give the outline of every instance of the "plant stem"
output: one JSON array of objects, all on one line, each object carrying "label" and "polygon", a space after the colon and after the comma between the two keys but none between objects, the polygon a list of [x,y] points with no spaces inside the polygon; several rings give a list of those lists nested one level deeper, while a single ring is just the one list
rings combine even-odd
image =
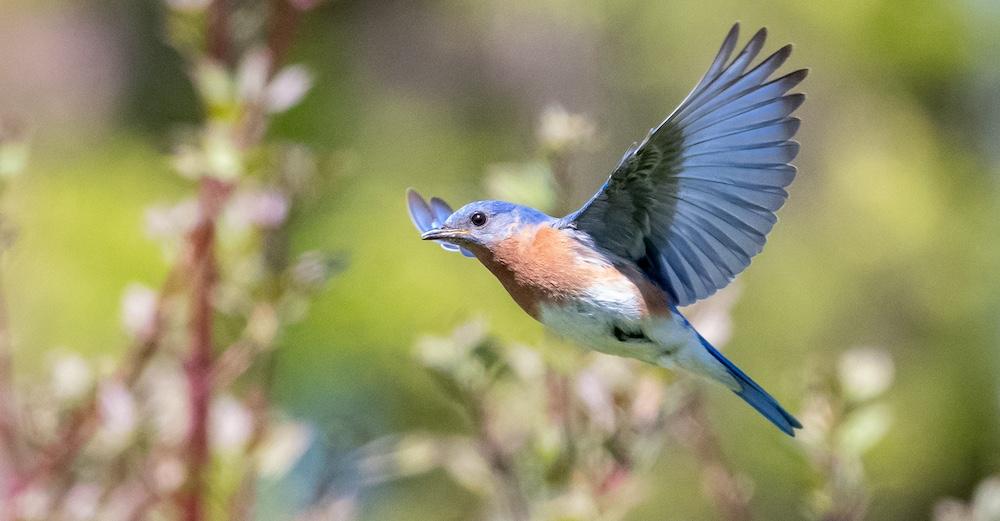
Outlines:
[{"label": "plant stem", "polygon": [[213,0],[208,9],[207,25],[206,32],[206,44],[208,54],[213,58],[219,61],[230,65],[231,53],[230,34],[229,30],[230,0]]},{"label": "plant stem", "polygon": [[213,354],[213,307],[212,298],[217,277],[215,257],[216,221],[222,206],[231,190],[229,185],[210,177],[204,177],[200,186],[199,205],[201,212],[200,221],[189,236],[189,256],[187,264],[190,277],[190,314],[188,329],[190,346],[185,368],[188,381],[190,413],[190,427],[187,444],[188,479],[180,500],[184,520],[201,521],[204,517],[205,474],[210,460],[208,433],[208,422],[212,388]]}]

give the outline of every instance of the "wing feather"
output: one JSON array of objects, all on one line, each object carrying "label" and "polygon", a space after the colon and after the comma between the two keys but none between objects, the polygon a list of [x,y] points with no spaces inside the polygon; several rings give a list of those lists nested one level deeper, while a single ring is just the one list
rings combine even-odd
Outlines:
[{"label": "wing feather", "polygon": [[676,305],[687,305],[722,288],[749,265],[751,258],[762,250],[767,234],[776,222],[775,213],[787,200],[786,188],[797,174],[791,163],[799,152],[799,144],[793,140],[801,121],[790,115],[804,102],[804,95],[787,93],[807,76],[806,69],[768,80],[788,60],[793,47],[786,45],[751,67],[763,48],[767,30],[760,29],[731,61],[738,37],[738,25],[733,26],[705,75],[675,111],[641,143],[630,148],[600,190],[581,209],[563,219],[562,224],[588,233],[597,245],[617,255],[634,260],[673,297]]}]

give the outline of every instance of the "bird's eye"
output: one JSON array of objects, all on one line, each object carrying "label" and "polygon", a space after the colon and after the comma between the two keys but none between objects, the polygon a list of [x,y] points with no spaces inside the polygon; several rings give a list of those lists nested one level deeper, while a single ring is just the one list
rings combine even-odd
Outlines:
[{"label": "bird's eye", "polygon": [[479,212],[475,212],[470,216],[470,220],[472,224],[478,227],[485,225],[488,219],[485,213]]}]

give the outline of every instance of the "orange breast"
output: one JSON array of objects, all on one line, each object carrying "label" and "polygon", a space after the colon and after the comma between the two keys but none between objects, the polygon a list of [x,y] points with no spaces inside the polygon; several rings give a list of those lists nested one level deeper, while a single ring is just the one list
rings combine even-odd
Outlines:
[{"label": "orange breast", "polygon": [[544,225],[527,229],[498,244],[490,251],[476,252],[479,259],[498,279],[520,307],[533,317],[539,319],[539,304],[571,303],[585,294],[596,284],[622,284],[637,293],[644,307],[643,314],[665,314],[669,312],[665,293],[655,286],[635,266],[616,264],[562,231]]}]

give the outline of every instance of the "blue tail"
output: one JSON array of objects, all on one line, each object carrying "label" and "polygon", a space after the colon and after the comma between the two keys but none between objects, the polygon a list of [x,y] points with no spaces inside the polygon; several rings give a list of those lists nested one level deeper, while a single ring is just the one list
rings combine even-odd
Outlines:
[{"label": "blue tail", "polygon": [[791,436],[795,436],[794,428],[802,428],[801,423],[789,413],[768,393],[733,363],[726,358],[699,334],[698,337],[701,343],[713,357],[723,364],[740,385],[741,389],[734,392],[785,433]]}]

